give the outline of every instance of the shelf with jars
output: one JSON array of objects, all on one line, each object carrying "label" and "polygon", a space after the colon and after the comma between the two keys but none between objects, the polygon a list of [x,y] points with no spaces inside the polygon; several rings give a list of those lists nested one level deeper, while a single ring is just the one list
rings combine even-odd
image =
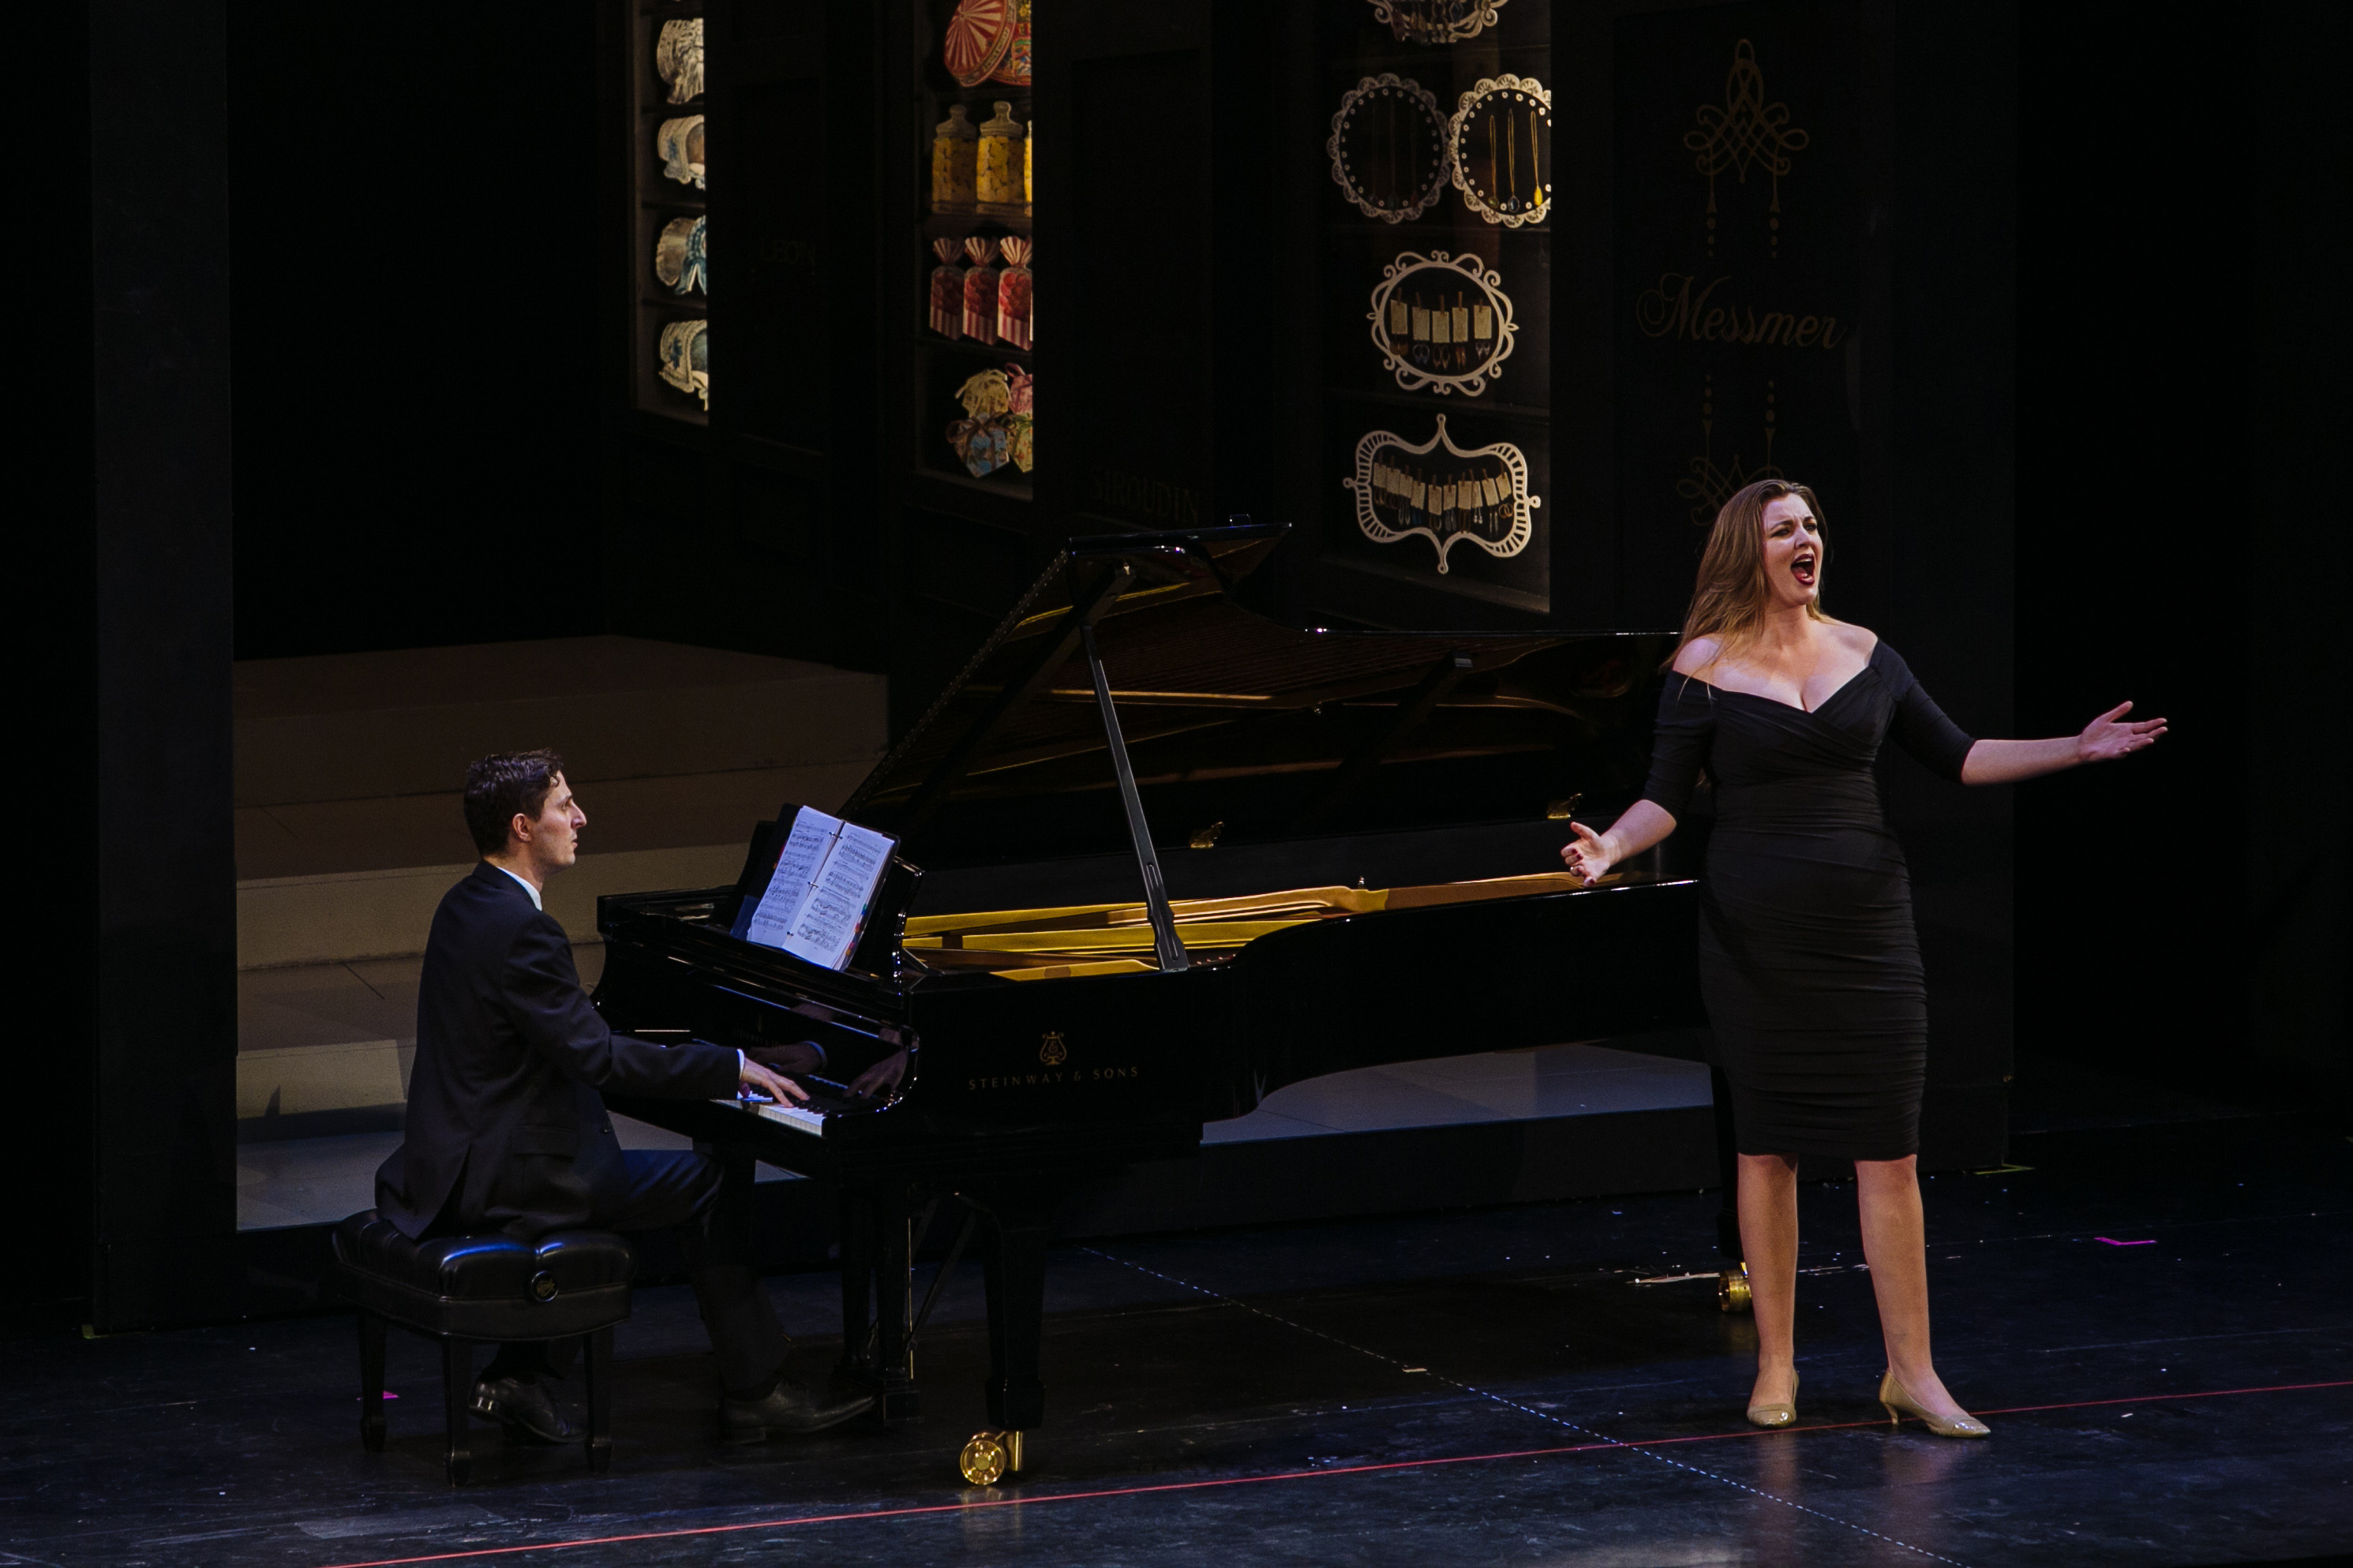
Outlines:
[{"label": "shelf with jars", "polygon": [[1032,465],[1033,144],[1030,0],[914,0],[922,52],[916,109],[931,133],[922,151],[910,244],[921,253],[913,325],[917,349],[913,447],[918,471],[980,481],[1026,498]]}]

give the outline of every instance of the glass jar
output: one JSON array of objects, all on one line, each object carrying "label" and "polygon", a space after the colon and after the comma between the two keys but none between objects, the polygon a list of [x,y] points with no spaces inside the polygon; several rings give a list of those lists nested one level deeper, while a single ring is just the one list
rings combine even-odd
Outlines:
[{"label": "glass jar", "polygon": [[972,211],[975,204],[976,159],[978,131],[969,121],[965,105],[951,105],[947,118],[935,127],[932,161],[932,208],[938,212]]},{"label": "glass jar", "polygon": [[1024,199],[1027,137],[1022,122],[1013,119],[1010,102],[997,101],[993,117],[979,128],[976,187],[980,210],[1006,216],[1020,212]]}]

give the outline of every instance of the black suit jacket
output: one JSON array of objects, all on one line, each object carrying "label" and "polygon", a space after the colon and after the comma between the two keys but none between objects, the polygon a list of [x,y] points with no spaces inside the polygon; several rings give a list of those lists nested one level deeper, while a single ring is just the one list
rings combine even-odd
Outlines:
[{"label": "black suit jacket", "polygon": [[722,1099],[736,1090],[740,1068],[735,1051],[697,1041],[671,1049],[612,1033],[581,991],[565,932],[509,874],[484,861],[444,896],[431,926],[419,989],[417,1046],[408,1093],[405,1141],[376,1173],[376,1205],[406,1236],[419,1237],[438,1219],[460,1231],[501,1229],[528,1238],[555,1228],[589,1224],[597,1176],[623,1161],[598,1089],[609,1087],[639,1096]]}]

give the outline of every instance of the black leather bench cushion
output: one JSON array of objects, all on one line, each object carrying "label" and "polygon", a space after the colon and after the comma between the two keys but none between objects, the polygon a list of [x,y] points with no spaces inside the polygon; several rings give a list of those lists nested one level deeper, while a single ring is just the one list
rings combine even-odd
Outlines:
[{"label": "black leather bench cushion", "polygon": [[332,1244],[348,1292],[358,1304],[429,1332],[485,1340],[554,1338],[589,1332],[628,1318],[634,1257],[627,1242],[613,1233],[589,1230],[557,1230],[529,1243],[499,1234],[412,1241],[373,1209],[351,1215],[337,1227]]}]

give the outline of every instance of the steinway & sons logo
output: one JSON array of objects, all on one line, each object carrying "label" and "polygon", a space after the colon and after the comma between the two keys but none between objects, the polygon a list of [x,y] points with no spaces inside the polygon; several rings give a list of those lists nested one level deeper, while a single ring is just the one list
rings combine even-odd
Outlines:
[{"label": "steinway & sons logo", "polygon": [[1035,1056],[1043,1069],[967,1079],[967,1091],[1000,1090],[1131,1080],[1140,1078],[1140,1068],[1136,1065],[1066,1068],[1071,1053],[1065,1036],[1060,1031],[1045,1031]]}]

